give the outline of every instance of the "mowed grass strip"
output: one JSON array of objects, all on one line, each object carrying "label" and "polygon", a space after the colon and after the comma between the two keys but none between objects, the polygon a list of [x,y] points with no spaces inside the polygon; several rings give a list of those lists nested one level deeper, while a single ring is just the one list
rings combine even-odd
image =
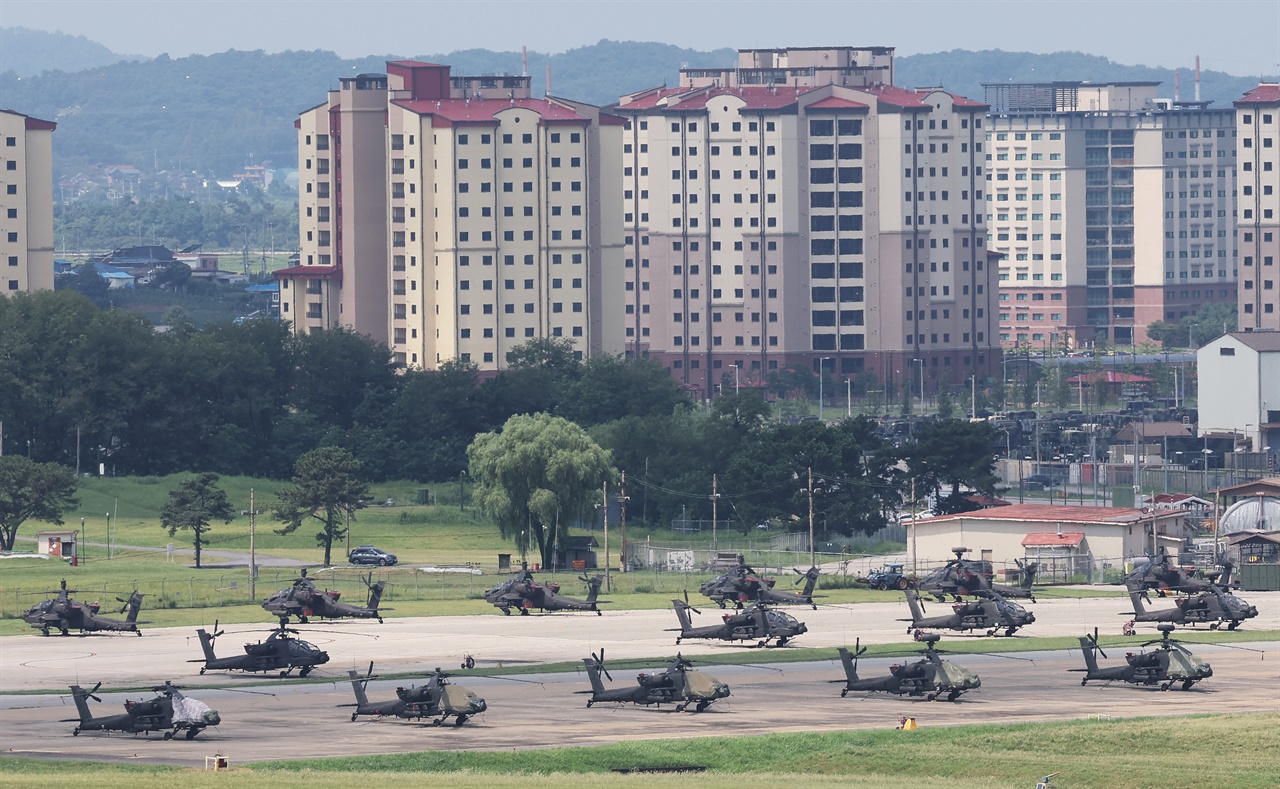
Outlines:
[{"label": "mowed grass strip", "polygon": [[[1187,789],[1209,785],[1246,789],[1273,789],[1276,777],[1274,755],[1280,748],[1280,713],[1030,724],[941,727],[908,732],[891,730],[832,733],[795,733],[735,738],[658,739],[607,746],[507,752],[435,751],[353,758],[284,761],[232,767],[236,787],[280,787],[370,784],[404,786],[521,787],[654,786],[740,787],[745,779],[756,785],[840,786],[866,788],[960,785],[982,789],[1025,789],[1050,772],[1058,789]],[[181,768],[0,758],[0,786],[48,787],[115,786],[143,789],[181,784],[199,789],[230,778]],[[707,774],[620,776],[610,773],[616,769],[689,765],[705,766]]]}]

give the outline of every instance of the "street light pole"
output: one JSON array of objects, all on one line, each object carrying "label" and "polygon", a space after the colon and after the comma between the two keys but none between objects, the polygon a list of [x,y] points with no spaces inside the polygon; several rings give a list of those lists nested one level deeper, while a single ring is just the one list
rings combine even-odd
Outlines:
[{"label": "street light pole", "polygon": [[808,467],[808,484],[807,488],[808,496],[808,508],[809,541],[810,553],[811,567],[816,566],[815,557],[814,532],[814,494],[812,468]]},{"label": "street light pole", "polygon": [[846,418],[851,418],[852,414],[851,405],[851,379],[846,377],[846,387],[847,391],[846,396]]},{"label": "street light pole", "polygon": [[740,394],[739,371],[739,365],[735,364],[729,365],[734,369],[735,387],[735,395]]}]

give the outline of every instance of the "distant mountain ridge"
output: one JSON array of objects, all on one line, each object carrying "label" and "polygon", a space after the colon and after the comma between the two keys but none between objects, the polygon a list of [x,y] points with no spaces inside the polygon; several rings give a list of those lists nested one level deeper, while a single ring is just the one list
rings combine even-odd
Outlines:
[{"label": "distant mountain ridge", "polygon": [[[56,175],[71,175],[92,164],[133,164],[147,171],[161,170],[228,176],[248,164],[296,167],[296,139],[292,125],[299,112],[320,102],[341,75],[384,70],[388,55],[346,60],[324,50],[275,53],[232,51],[217,54],[98,64],[75,71],[48,70],[31,77],[12,70],[0,74],[0,105],[59,123],[54,139]],[[605,106],[629,91],[678,82],[680,67],[729,66],[735,61],[735,50],[697,51],[661,43],[604,41],[552,55],[529,51],[527,67],[537,96],[545,89],[549,65],[552,93]],[[1161,81],[1163,95],[1172,96],[1173,71],[1165,69],[1117,64],[1105,58],[1071,52],[1046,55],[1019,52],[956,50],[897,58],[895,81],[902,86],[942,85],[954,92],[981,100],[983,82],[1077,80]],[[521,73],[521,53],[473,49],[444,54],[421,55],[417,59],[450,64],[458,74]],[[1254,78],[1203,71],[1201,97],[1223,108],[1258,84]],[[72,41],[82,57],[121,57],[86,39],[61,35],[55,50]],[[1182,98],[1192,98],[1190,71],[1182,79]],[[20,28],[0,29],[0,42],[9,42]],[[14,60],[7,46],[0,45],[0,65]],[[69,58],[49,66],[66,70]]]},{"label": "distant mountain ridge", "polygon": [[128,60],[145,60],[138,56],[117,54],[105,46],[86,37],[31,29],[23,27],[0,28],[0,73],[12,72],[21,77],[30,77],[49,71],[71,72],[108,65]]}]

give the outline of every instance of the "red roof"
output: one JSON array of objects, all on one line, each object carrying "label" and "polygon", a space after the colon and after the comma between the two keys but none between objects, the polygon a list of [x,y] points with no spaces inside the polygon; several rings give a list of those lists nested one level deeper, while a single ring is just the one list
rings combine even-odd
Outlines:
[{"label": "red roof", "polygon": [[1154,495],[1153,502],[1162,504],[1169,503],[1177,503],[1189,500],[1207,501],[1191,494],[1181,493],[1174,494],[1164,493]]},{"label": "red roof", "polygon": [[1170,517],[1176,510],[1157,513],[1150,513],[1134,508],[1102,507],[1089,507],[1062,505],[1030,504],[1018,504],[969,512],[919,519],[917,523],[938,523],[961,519],[1011,521],[1034,521],[1063,523],[1128,524],[1156,517]]},{"label": "red roof", "polygon": [[830,96],[806,105],[806,110],[810,111],[814,110],[833,109],[869,109],[868,105],[863,103],[850,100],[835,96]]},{"label": "red roof", "polygon": [[1082,533],[1050,533],[1028,533],[1022,542],[1022,546],[1078,546],[1086,536]]},{"label": "red roof", "polygon": [[397,100],[393,104],[420,115],[431,117],[435,126],[447,126],[459,123],[473,123],[496,124],[498,113],[516,108],[531,110],[541,116],[540,124],[557,123],[588,124],[590,119],[562,105],[542,99],[445,99],[441,100]]},{"label": "red roof", "polygon": [[1280,83],[1262,83],[1241,98],[1234,102],[1235,106],[1246,105],[1267,105],[1280,104]]}]

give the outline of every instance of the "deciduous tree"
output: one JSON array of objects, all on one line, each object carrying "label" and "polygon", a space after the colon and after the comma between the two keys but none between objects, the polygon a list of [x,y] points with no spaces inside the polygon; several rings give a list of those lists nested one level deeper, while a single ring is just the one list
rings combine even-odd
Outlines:
[{"label": "deciduous tree", "polygon": [[330,565],[333,542],[346,536],[346,517],[354,518],[356,510],[363,507],[362,498],[368,493],[368,484],[361,476],[361,465],[347,450],[337,447],[320,447],[301,456],[295,465],[295,474],[292,479],[293,487],[281,490],[278,495],[278,501],[273,508],[275,516],[286,524],[277,533],[283,535],[296,531],[308,517],[319,521],[323,526],[316,536],[317,544],[324,547],[324,565]]},{"label": "deciduous tree", "polygon": [[482,511],[496,522],[503,538],[514,539],[520,550],[528,550],[531,537],[544,564],[551,564],[557,542],[563,541],[572,522],[587,515],[604,482],[613,478],[614,472],[611,454],[602,448],[579,426],[562,418],[544,414],[512,416],[499,431],[478,435],[467,451],[471,476],[477,483],[473,498]]},{"label": "deciduous tree", "polygon": [[225,492],[215,486],[220,478],[217,474],[206,472],[184,481],[169,493],[169,499],[161,511],[161,527],[167,528],[170,536],[174,536],[179,529],[192,531],[196,567],[201,568],[202,546],[209,543],[205,536],[214,521],[231,522],[234,512]]},{"label": "deciduous tree", "polygon": [[58,525],[63,523],[62,514],[79,504],[75,496],[76,480],[73,471],[55,463],[36,463],[23,456],[7,455],[0,458],[0,550],[12,550],[19,527],[30,518]]}]

